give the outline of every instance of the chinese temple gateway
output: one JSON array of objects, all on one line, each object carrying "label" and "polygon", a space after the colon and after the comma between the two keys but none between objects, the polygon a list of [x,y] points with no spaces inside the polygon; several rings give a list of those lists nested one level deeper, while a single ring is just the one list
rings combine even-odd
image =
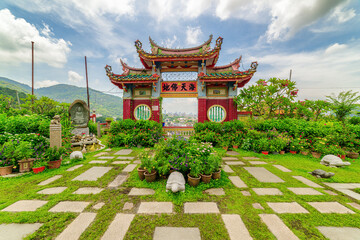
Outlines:
[{"label": "chinese temple gateway", "polygon": [[[123,90],[123,119],[150,120],[161,122],[161,98],[177,98],[196,97],[198,100],[198,122],[211,121],[218,122],[229,121],[237,119],[237,107],[233,100],[237,93],[237,89],[242,87],[249,82],[256,70],[257,66],[257,62],[252,62],[250,68],[245,71],[239,71],[241,57],[227,65],[221,66],[215,66],[219,57],[223,38],[219,37],[216,41],[215,47],[211,49],[210,46],[212,39],[212,34],[209,39],[201,45],[197,47],[182,49],[171,49],[159,46],[150,37],[151,52],[144,51],[142,47],[142,43],[138,40],[134,43],[144,68],[134,68],[121,61],[123,72],[122,74],[113,74],[111,66],[105,66],[106,73],[112,83]],[[183,74],[190,73],[195,74],[195,78],[189,79],[176,78],[176,74],[174,79],[164,79],[165,74],[179,73]]]}]

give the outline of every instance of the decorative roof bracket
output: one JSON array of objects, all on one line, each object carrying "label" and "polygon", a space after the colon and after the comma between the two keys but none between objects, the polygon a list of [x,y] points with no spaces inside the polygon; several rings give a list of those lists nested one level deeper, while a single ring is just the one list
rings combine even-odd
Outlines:
[{"label": "decorative roof bracket", "polygon": [[238,81],[236,81],[233,86],[233,91],[235,91],[237,89],[238,85]]}]

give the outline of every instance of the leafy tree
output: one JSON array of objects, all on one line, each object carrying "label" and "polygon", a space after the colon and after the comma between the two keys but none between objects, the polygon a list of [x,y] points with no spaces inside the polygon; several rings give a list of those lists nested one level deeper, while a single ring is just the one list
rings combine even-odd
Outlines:
[{"label": "leafy tree", "polygon": [[32,95],[28,95],[24,100],[24,104],[21,104],[21,107],[33,114],[37,114],[45,116],[51,118],[56,115],[67,116],[68,116],[68,109],[70,104],[66,103],[60,103],[49,98],[44,96],[39,99],[37,99],[37,97]]},{"label": "leafy tree", "polygon": [[272,117],[277,113],[283,112],[286,116],[293,115],[295,106],[293,104],[294,99],[296,98],[298,93],[298,89],[296,89],[296,83],[286,79],[272,78],[267,81],[262,79],[258,80],[255,85],[250,86],[246,88],[241,89],[239,95],[234,99],[237,104],[239,109],[242,110],[252,111],[254,115],[263,115],[268,118]]},{"label": "leafy tree", "polygon": [[333,111],[338,121],[344,122],[346,118],[351,112],[351,111],[355,109],[357,105],[356,102],[360,100],[360,96],[358,96],[358,92],[352,92],[352,90],[350,90],[346,92],[340,92],[338,96],[334,94],[331,95],[333,96],[327,96],[327,98],[331,103],[331,108]]}]

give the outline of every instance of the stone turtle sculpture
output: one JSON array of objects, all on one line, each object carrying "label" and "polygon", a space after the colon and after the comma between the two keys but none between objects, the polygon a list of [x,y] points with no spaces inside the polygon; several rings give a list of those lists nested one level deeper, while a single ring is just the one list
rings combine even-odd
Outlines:
[{"label": "stone turtle sculpture", "polygon": [[350,165],[350,162],[343,162],[342,159],[334,155],[326,155],[321,159],[320,164],[331,167],[339,167],[346,166]]},{"label": "stone turtle sculpture", "polygon": [[166,186],[166,190],[167,192],[170,190],[175,193],[180,191],[185,192],[185,179],[182,173],[176,171],[174,172],[173,172],[169,175]]},{"label": "stone turtle sculpture", "polygon": [[317,169],[311,172],[309,172],[309,174],[313,174],[312,175],[317,177],[318,178],[330,178],[336,174],[331,172],[326,172],[326,171],[319,169]]}]

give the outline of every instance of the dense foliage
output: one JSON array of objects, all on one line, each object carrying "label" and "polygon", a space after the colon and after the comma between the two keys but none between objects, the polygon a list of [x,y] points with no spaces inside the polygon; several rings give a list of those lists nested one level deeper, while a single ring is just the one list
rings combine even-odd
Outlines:
[{"label": "dense foliage", "polygon": [[154,121],[148,121],[142,120],[136,121],[129,119],[125,119],[127,120],[115,121],[111,123],[109,140],[109,144],[112,148],[118,146],[118,147],[127,145],[130,146],[135,146],[139,145],[147,147],[151,147],[158,142],[161,137],[163,133],[161,124]]}]

